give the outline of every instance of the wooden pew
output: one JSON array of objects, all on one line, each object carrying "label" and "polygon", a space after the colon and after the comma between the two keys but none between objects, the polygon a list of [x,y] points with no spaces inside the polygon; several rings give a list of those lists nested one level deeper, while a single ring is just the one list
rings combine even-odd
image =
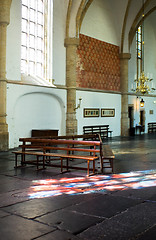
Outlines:
[{"label": "wooden pew", "polygon": [[83,129],[83,133],[86,134],[99,134],[101,136],[102,140],[105,138],[107,139],[108,137],[112,137],[112,132],[113,131],[109,130],[109,125],[98,125],[94,126],[84,126]]},{"label": "wooden pew", "polygon": [[156,122],[150,122],[152,123],[148,123],[148,133],[151,133],[156,132]]},{"label": "wooden pew", "polygon": [[[63,168],[69,169],[68,164],[68,159],[83,159],[88,161],[88,167],[82,169],[87,169],[87,174],[91,170],[89,166],[90,161],[94,162],[93,163],[93,172],[95,172],[95,160],[99,158],[99,165],[98,167],[102,173],[104,168],[110,168],[113,173],[113,163],[114,155],[112,151],[108,145],[103,145],[100,135],[92,135],[96,140],[98,137],[98,141],[70,140],[66,140],[63,138],[67,137],[71,138],[71,136],[60,136],[61,139],[55,136],[56,139],[50,138],[52,139],[44,138],[22,138],[18,139],[23,143],[19,147],[22,149],[18,151],[12,151],[15,155],[15,168],[19,167],[18,166],[18,156],[21,156],[21,167],[27,164],[36,165],[38,169],[43,169],[47,166],[61,167],[61,172],[63,172]],[[61,166],[52,164],[51,165],[50,158],[53,157],[53,160],[61,160]],[[26,160],[26,155],[35,156],[35,160]],[[67,165],[63,167],[63,161],[65,158],[67,161]],[[73,138],[78,137],[78,136],[82,138],[85,136],[83,135],[74,135]],[[81,169],[76,167],[70,166],[70,168]],[[106,166],[106,160],[110,164]],[[79,156],[75,155],[75,151],[77,152]],[[88,155],[84,155],[84,153],[88,153],[89,157],[88,159]],[[91,156],[97,157],[93,159],[89,156]],[[66,146],[68,142],[70,146]],[[88,138],[92,137],[88,135]],[[96,143],[94,146],[94,142]],[[41,166],[41,168],[38,167]],[[95,154],[96,151],[96,155]]]},{"label": "wooden pew", "polygon": [[[100,147],[100,141],[85,141],[75,140],[53,139],[34,139],[30,138],[32,139],[20,139],[22,140],[24,144],[20,145],[20,146],[22,150],[20,151],[13,151],[14,154],[15,152],[15,167],[18,167],[18,156],[21,155],[21,166],[28,164],[36,165],[38,170],[40,165],[42,170],[43,169],[47,166],[57,167],[61,167],[61,172],[63,172],[63,168],[65,168],[68,172],[69,168],[87,170],[87,174],[89,177],[90,173],[90,169],[91,171],[92,170],[93,174],[95,173],[95,160],[99,159]],[[73,166],[69,166],[69,159],[82,159],[87,161],[87,167],[85,168]],[[36,156],[36,161],[26,160],[26,159],[27,154],[28,155]],[[54,160],[61,161],[61,165],[57,165],[53,164]],[[66,160],[66,165],[62,165],[64,160]],[[93,165],[92,169],[90,167],[90,163],[91,161]]]}]

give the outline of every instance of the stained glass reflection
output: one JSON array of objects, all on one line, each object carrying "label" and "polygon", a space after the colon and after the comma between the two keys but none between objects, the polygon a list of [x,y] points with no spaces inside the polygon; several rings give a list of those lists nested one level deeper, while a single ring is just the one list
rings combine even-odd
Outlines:
[{"label": "stained glass reflection", "polygon": [[51,179],[37,180],[33,181],[33,185],[30,189],[29,198],[41,198],[66,194],[70,195],[79,194],[85,194],[101,192],[121,190],[132,189],[137,189],[156,186],[156,170],[147,170],[145,171],[139,171],[126,173],[107,175],[98,175],[87,177],[62,178],[58,179]]}]

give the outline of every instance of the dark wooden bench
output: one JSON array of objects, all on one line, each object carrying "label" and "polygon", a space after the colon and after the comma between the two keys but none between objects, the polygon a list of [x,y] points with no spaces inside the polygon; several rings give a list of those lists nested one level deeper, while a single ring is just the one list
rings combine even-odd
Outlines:
[{"label": "dark wooden bench", "polygon": [[[15,168],[19,167],[18,166],[18,156],[21,156],[21,162],[20,166],[23,166],[27,164],[36,165],[38,169],[43,169],[47,166],[57,167],[61,167],[61,172],[63,172],[63,168],[70,169],[68,168],[83,169],[87,169],[88,175],[90,170],[89,163],[91,160],[93,163],[93,172],[95,172],[95,160],[99,158],[98,165],[98,171],[103,172],[103,168],[110,168],[113,173],[113,163],[114,155],[109,146],[103,144],[100,135],[95,134],[93,135],[88,135],[86,136],[82,135],[60,136],[55,136],[50,139],[48,138],[37,137],[27,138],[22,138],[18,139],[23,143],[19,146],[22,150],[12,151],[15,155]],[[70,166],[68,166],[68,159],[83,159],[88,161],[88,165],[87,168],[81,168]],[[98,141],[94,141],[72,140],[79,137],[82,139],[85,137],[93,137],[94,139],[98,139]],[[53,160],[61,160],[61,165],[53,164],[50,159],[52,156]],[[33,160],[26,160],[27,155],[33,156],[36,158]],[[67,165],[63,167],[63,161],[66,157]],[[84,155],[84,153],[90,154],[88,159],[88,155]],[[65,138],[70,138],[71,140],[67,139],[65,143]],[[75,155],[75,151],[77,152],[79,156]],[[90,158],[90,156],[96,157],[94,159]],[[71,145],[66,146],[68,142]],[[108,164],[106,166],[106,160]],[[96,156],[94,155],[96,151]]]},{"label": "dark wooden bench", "polygon": [[112,132],[113,131],[109,130],[109,125],[97,125],[95,126],[84,126],[83,129],[83,134],[99,134],[101,136],[102,140],[105,138],[107,139],[108,137],[112,137]]},{"label": "dark wooden bench", "polygon": [[152,123],[148,123],[148,133],[151,133],[156,132],[156,122],[150,122]]},{"label": "dark wooden bench", "polygon": [[[15,167],[18,167],[18,157],[20,154],[21,158],[21,166],[25,166],[23,165],[28,164],[36,165],[38,170],[40,165],[42,170],[43,169],[47,166],[57,167],[61,167],[61,172],[63,172],[63,168],[64,168],[68,171],[70,168],[74,169],[87,170],[87,173],[89,176],[91,169],[93,173],[95,173],[95,162],[99,157],[100,150],[100,146],[101,142],[99,141],[85,141],[75,140],[53,139],[34,139],[30,138],[32,139],[19,139],[23,141],[23,145],[20,145],[21,149],[22,150],[12,152],[15,153]],[[69,166],[69,158],[70,160],[77,159],[82,159],[87,161],[87,167],[85,168],[83,167]],[[36,156],[36,160],[26,160],[26,155]],[[53,164],[54,160],[61,161],[61,165],[59,165]],[[93,165],[92,170],[90,167],[90,163],[91,161]],[[66,165],[62,165],[64,160],[66,160]]]}]

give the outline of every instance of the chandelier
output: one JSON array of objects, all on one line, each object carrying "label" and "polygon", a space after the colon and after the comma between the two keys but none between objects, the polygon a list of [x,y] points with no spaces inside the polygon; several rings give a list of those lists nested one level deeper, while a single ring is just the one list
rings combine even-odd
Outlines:
[{"label": "chandelier", "polygon": [[[144,0],[143,0],[142,9],[143,9],[142,20],[142,24],[141,28],[142,30],[141,43],[141,58],[140,58],[142,62],[140,72],[140,77],[138,73],[137,73],[136,78],[135,76],[134,84],[132,88],[132,92],[133,91],[139,94],[147,94],[156,90],[153,85],[152,78],[151,76],[151,78],[145,75],[144,68]],[[136,50],[138,51],[138,49]],[[138,52],[136,53],[138,54]],[[151,83],[152,81],[152,85]],[[138,56],[137,57],[138,59]],[[138,69],[137,71],[138,72]]]},{"label": "chandelier", "polygon": [[154,79],[148,77],[148,76],[145,75],[144,71],[142,71],[139,78],[138,78],[134,80],[135,84],[135,88],[131,90],[133,91],[137,92],[135,93],[147,94],[154,91],[156,89],[152,86],[151,88],[150,85],[152,84],[148,84]]}]

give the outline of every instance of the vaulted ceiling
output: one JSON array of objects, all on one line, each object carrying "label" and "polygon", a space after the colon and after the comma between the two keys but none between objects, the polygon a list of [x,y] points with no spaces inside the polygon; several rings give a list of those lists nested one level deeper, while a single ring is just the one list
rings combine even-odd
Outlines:
[{"label": "vaulted ceiling", "polygon": [[[109,9],[111,9],[113,15],[118,26],[118,30],[120,34],[120,51],[123,52],[127,52],[129,49],[132,43],[133,37],[134,39],[135,32],[142,20],[142,15],[144,11],[144,19],[145,19],[152,15],[152,18],[155,18],[152,22],[154,23],[156,21],[156,1],[154,0],[101,0],[103,1],[103,5],[109,6]],[[67,17],[66,26],[66,37],[78,37],[81,30],[81,27],[86,14],[91,5],[92,4],[96,2],[94,1],[102,1],[100,0],[69,0],[68,5]],[[152,28],[155,28],[154,24]]]}]

